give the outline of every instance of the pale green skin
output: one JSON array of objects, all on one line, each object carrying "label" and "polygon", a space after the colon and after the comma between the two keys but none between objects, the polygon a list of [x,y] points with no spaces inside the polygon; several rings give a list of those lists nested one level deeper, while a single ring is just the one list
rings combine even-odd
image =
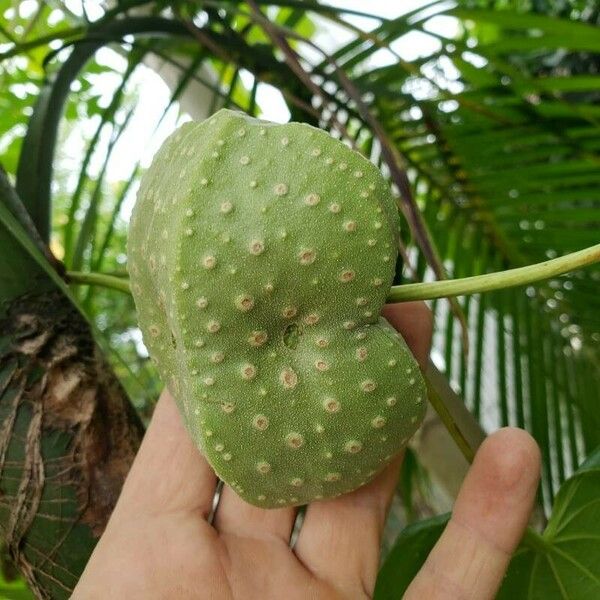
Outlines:
[{"label": "pale green skin", "polygon": [[398,212],[386,181],[370,162],[324,132],[301,123],[276,125],[223,109],[204,123],[186,123],[164,143],[142,181],[129,232],[129,271],[144,340],[163,378],[177,399],[188,430],[220,478],[248,502],[263,507],[299,505],[351,491],[371,480],[405,445],[424,417],[426,392],[418,367],[404,341],[380,315],[393,278],[397,250]]}]

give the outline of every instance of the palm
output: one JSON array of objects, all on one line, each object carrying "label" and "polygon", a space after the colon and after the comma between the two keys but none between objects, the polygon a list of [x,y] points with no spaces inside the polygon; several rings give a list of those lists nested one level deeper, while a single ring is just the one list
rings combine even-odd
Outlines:
[{"label": "palm", "polygon": [[[289,540],[295,517],[294,509],[263,510],[246,504],[228,488],[224,488],[213,525],[208,522],[216,478],[187,435],[171,396],[164,393],[156,409],[154,419],[124,488],[121,498],[91,562],[127,565],[127,580],[117,579],[112,575],[104,577],[97,597],[192,598],[245,598],[266,597],[306,598],[367,597],[362,588],[373,586],[378,560],[378,546],[373,544],[371,554],[362,552],[355,557],[364,564],[352,563],[352,551],[339,547],[339,557],[328,560],[320,541],[312,537],[331,534],[332,543],[337,525],[315,514],[307,522],[307,533],[299,546],[291,550]],[[356,518],[374,522],[373,539],[377,540],[384,516],[385,509],[367,501],[373,492],[379,497],[382,486],[392,489],[397,463],[371,485],[345,497],[321,505],[337,505],[336,512],[356,512]],[[74,597],[95,597],[81,584]],[[327,553],[333,548],[327,543]]]},{"label": "palm", "polygon": [[[128,524],[112,541],[111,547],[129,548],[129,552],[120,557],[122,564],[127,564],[129,588],[124,588],[121,581],[117,590],[103,587],[98,597],[191,598],[212,598],[226,600],[230,598],[279,597],[285,593],[285,598],[336,598],[331,587],[318,581],[300,562],[284,540],[276,535],[266,533],[257,537],[252,534],[218,533],[208,524],[200,512],[187,510],[156,517],[141,527],[139,522],[121,521]],[[112,577],[105,583],[109,586],[116,581]]]},{"label": "palm", "polygon": [[[78,599],[107,598],[261,599],[282,598],[298,599],[367,598],[372,594],[377,573],[381,535],[400,466],[400,457],[367,486],[335,499],[312,503],[308,508],[295,548],[288,546],[297,511],[292,508],[265,510],[247,504],[225,485],[213,523],[209,523],[217,477],[186,433],[172,397],[165,392],[158,403],[151,423],[106,530],[89,563],[72,598]],[[515,429],[491,436],[482,447],[459,496],[451,522],[404,598],[491,598],[499,584],[512,551],[522,534],[536,491],[539,472],[539,454],[528,435]],[[399,329],[422,366],[428,353],[432,322],[423,304],[413,304],[397,309],[387,307],[386,317]]]}]

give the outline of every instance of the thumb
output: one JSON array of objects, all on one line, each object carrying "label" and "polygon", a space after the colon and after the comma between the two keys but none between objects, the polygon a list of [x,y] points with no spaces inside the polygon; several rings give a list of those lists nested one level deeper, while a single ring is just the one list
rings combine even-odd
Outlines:
[{"label": "thumb", "polygon": [[157,512],[180,510],[200,510],[205,518],[210,512],[216,484],[216,476],[196,446],[184,426],[183,421],[172,395],[165,389],[156,405],[152,419],[123,488],[115,513],[133,511],[139,515],[140,511]]}]

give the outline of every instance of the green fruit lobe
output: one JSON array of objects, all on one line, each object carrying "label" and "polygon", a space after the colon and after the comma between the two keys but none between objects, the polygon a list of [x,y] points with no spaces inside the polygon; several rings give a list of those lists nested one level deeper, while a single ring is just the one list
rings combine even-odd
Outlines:
[{"label": "green fruit lobe", "polygon": [[163,378],[178,402],[187,429],[220,478],[248,502],[263,507],[299,505],[351,491],[371,480],[404,446],[424,418],[426,391],[418,366],[401,336],[380,316],[394,274],[398,240],[398,212],[387,183],[373,164],[324,132],[304,124],[272,124],[223,109],[205,122],[184,124],[164,143],[142,180],[131,222],[128,252],[131,284],[145,343]]}]

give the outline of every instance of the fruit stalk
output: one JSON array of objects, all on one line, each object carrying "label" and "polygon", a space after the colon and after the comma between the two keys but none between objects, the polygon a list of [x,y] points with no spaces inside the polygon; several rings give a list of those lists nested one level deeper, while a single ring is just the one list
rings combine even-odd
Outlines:
[{"label": "fruit stalk", "polygon": [[563,274],[593,263],[600,261],[600,244],[550,260],[519,268],[464,278],[423,283],[405,284],[392,287],[387,298],[387,302],[401,302],[432,299],[473,294],[529,284]]},{"label": "fruit stalk", "polygon": [[96,272],[67,271],[67,283],[74,284],[89,285],[103,287],[123,292],[129,294],[131,293],[128,277],[118,277]]},{"label": "fruit stalk", "polygon": [[[517,286],[527,285],[566,273],[600,261],[600,243],[588,248],[553,259],[524,267],[464,278],[421,283],[404,284],[392,287],[387,298],[387,302],[405,302],[474,294]],[[101,286],[130,294],[128,279],[100,273],[69,271],[67,275],[69,283]]]}]

